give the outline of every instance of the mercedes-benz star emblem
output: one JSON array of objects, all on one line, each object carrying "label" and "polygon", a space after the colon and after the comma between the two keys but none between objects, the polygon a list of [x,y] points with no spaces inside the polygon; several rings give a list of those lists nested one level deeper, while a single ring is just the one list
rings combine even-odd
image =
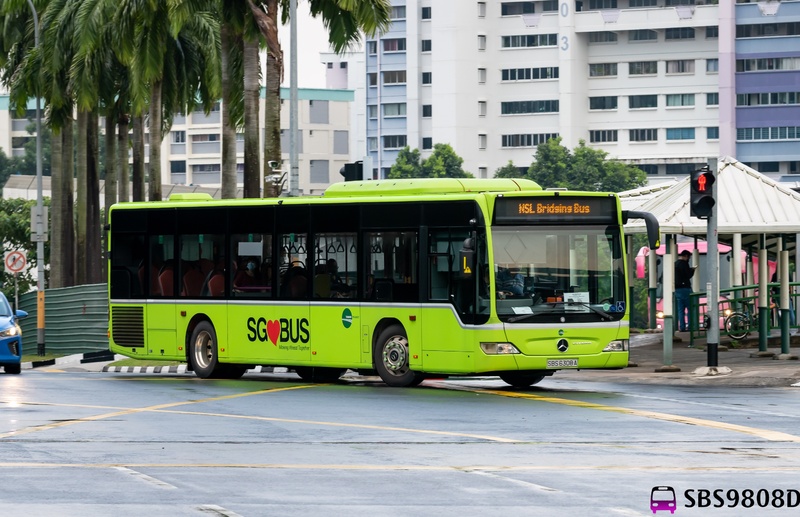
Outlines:
[{"label": "mercedes-benz star emblem", "polygon": [[566,339],[560,339],[557,343],[557,349],[561,352],[563,353],[567,351],[569,347],[569,345]]}]

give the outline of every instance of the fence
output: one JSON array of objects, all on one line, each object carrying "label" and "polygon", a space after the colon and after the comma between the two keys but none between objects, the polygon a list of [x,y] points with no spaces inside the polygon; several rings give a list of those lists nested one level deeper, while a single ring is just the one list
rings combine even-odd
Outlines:
[{"label": "fence", "polygon": [[[45,345],[47,353],[69,354],[108,350],[108,303],[107,284],[97,284],[45,290]],[[29,316],[20,321],[23,339],[23,354],[37,354],[37,293],[33,291],[19,296],[19,309],[28,312]]]}]

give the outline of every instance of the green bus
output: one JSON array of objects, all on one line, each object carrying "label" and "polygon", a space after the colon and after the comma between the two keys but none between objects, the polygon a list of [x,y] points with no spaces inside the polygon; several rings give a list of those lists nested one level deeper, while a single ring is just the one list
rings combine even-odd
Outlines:
[{"label": "green bus", "polygon": [[518,179],[411,179],[336,183],[317,197],[217,200],[203,194],[173,194],[168,201],[115,204],[109,211],[109,334],[111,351],[134,358],[184,361],[200,378],[238,378],[255,365],[289,367],[306,381],[327,382],[337,379],[348,369],[379,377],[390,386],[414,386],[427,377],[491,374],[518,388],[529,386],[560,369],[622,368],[628,364],[629,311],[623,225],[629,217],[646,218],[652,247],[658,239],[658,224],[650,214],[623,212],[615,194],[544,190],[533,181]]}]

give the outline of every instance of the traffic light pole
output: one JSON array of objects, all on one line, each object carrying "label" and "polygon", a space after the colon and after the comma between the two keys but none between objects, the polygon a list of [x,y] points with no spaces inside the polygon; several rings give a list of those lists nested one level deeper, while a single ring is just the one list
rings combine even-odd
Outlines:
[{"label": "traffic light pole", "polygon": [[[718,225],[717,218],[718,181],[713,181],[711,185],[713,199],[715,200],[711,208],[711,212],[707,220],[707,289],[707,309],[710,323],[707,333],[707,366],[714,369],[718,368],[719,324],[719,280],[718,276],[719,266],[718,239],[717,229]],[[716,159],[710,162],[712,174],[718,175]]]}]

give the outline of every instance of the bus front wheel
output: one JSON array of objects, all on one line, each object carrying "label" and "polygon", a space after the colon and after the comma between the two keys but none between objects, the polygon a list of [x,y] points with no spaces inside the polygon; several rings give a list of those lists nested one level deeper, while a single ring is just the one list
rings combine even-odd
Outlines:
[{"label": "bus front wheel", "polygon": [[393,387],[405,387],[416,386],[424,379],[422,375],[410,369],[409,364],[409,353],[408,340],[404,328],[400,325],[391,325],[381,333],[375,345],[373,357],[376,369],[379,375],[386,384]]},{"label": "bus front wheel", "polygon": [[526,388],[538,383],[544,379],[544,375],[541,375],[535,372],[515,371],[510,372],[505,372],[499,375],[502,380],[513,387],[520,388]]},{"label": "bus front wheel", "polygon": [[212,324],[206,321],[202,321],[197,325],[192,333],[190,343],[189,358],[192,368],[198,377],[203,378],[213,378],[223,371],[218,361],[216,333]]}]

